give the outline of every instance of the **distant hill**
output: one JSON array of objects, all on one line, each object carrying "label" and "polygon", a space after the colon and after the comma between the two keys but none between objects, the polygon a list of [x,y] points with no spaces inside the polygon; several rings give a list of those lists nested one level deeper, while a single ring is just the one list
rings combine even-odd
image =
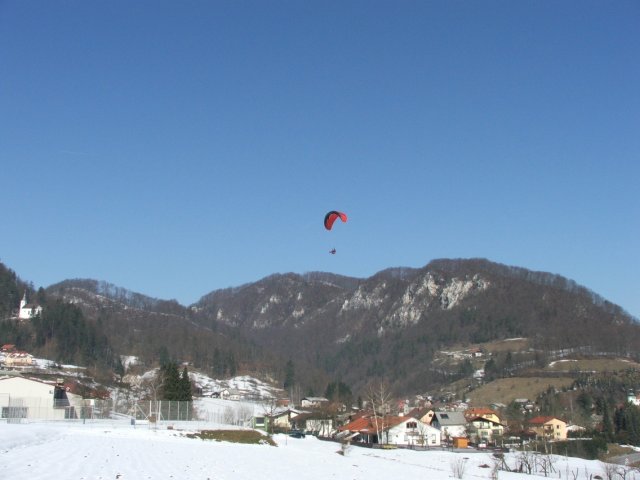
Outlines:
[{"label": "distant hill", "polygon": [[117,352],[137,356],[142,363],[150,366],[159,361],[162,354],[176,360],[192,363],[217,376],[234,376],[239,370],[252,371],[255,365],[266,363],[269,354],[262,355],[259,348],[243,340],[234,329],[202,318],[196,323],[197,311],[181,305],[174,300],[159,300],[115,286],[106,282],[87,279],[65,280],[46,289],[48,296],[62,299],[81,308],[87,317],[98,323],[111,341]]}]

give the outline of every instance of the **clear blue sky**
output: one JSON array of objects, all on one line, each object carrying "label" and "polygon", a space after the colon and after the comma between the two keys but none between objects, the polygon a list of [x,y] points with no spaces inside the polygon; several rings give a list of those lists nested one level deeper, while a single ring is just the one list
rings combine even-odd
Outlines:
[{"label": "clear blue sky", "polygon": [[[0,1],[0,200],[3,206],[0,260],[38,288],[69,278],[95,278],[151,296],[190,304],[212,290],[258,280],[272,273],[322,271],[364,277],[391,266],[422,267],[434,258],[484,257],[501,263],[565,275],[640,317],[640,11],[639,1],[330,1]],[[321,224],[325,213],[334,208],[346,212],[350,220],[327,233]]]}]

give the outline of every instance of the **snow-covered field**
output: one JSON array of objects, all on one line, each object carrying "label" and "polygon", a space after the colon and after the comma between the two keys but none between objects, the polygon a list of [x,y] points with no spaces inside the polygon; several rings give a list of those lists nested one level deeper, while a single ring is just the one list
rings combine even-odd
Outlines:
[{"label": "snow-covered field", "polygon": [[[281,435],[274,436],[278,447],[266,445],[245,445],[186,438],[187,430],[175,424],[172,430],[161,424],[155,430],[146,425],[132,425],[121,422],[83,423],[51,423],[0,424],[0,479],[61,479],[69,480],[132,479],[220,480],[231,479],[336,479],[387,480],[396,478],[442,480],[454,478],[453,465],[457,462],[465,462],[464,479],[491,478],[492,455],[473,451],[458,453],[444,451],[376,450],[352,446],[345,455],[338,454],[341,445],[309,437],[296,439]],[[555,456],[553,478],[582,480],[597,475],[607,478],[603,463]],[[510,472],[499,472],[499,479],[509,480],[535,478],[528,475]],[[514,461],[516,454],[508,454]]]}]

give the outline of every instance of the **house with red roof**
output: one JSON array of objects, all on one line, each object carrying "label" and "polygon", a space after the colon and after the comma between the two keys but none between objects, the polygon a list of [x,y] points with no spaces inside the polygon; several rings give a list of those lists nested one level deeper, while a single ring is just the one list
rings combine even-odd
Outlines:
[{"label": "house with red roof", "polygon": [[464,415],[468,422],[478,417],[481,417],[486,419],[497,423],[501,423],[499,416],[497,412],[489,408],[485,407],[470,407],[465,411]]},{"label": "house with red roof", "polygon": [[565,440],[567,437],[567,422],[552,416],[538,416],[531,419],[527,422],[528,428],[535,433],[537,438],[542,438],[552,440]]},{"label": "house with red roof", "polygon": [[439,430],[411,416],[393,416],[389,415],[381,416],[367,415],[357,418],[340,428],[340,436],[358,442],[370,444],[380,444],[402,446],[419,446],[423,447],[440,446],[441,442],[441,435]]}]

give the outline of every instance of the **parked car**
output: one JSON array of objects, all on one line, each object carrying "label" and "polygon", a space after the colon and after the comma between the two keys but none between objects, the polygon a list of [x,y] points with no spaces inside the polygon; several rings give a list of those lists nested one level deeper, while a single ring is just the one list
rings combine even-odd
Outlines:
[{"label": "parked car", "polygon": [[305,434],[303,431],[297,430],[292,430],[289,432],[289,436],[295,438],[305,438]]}]

